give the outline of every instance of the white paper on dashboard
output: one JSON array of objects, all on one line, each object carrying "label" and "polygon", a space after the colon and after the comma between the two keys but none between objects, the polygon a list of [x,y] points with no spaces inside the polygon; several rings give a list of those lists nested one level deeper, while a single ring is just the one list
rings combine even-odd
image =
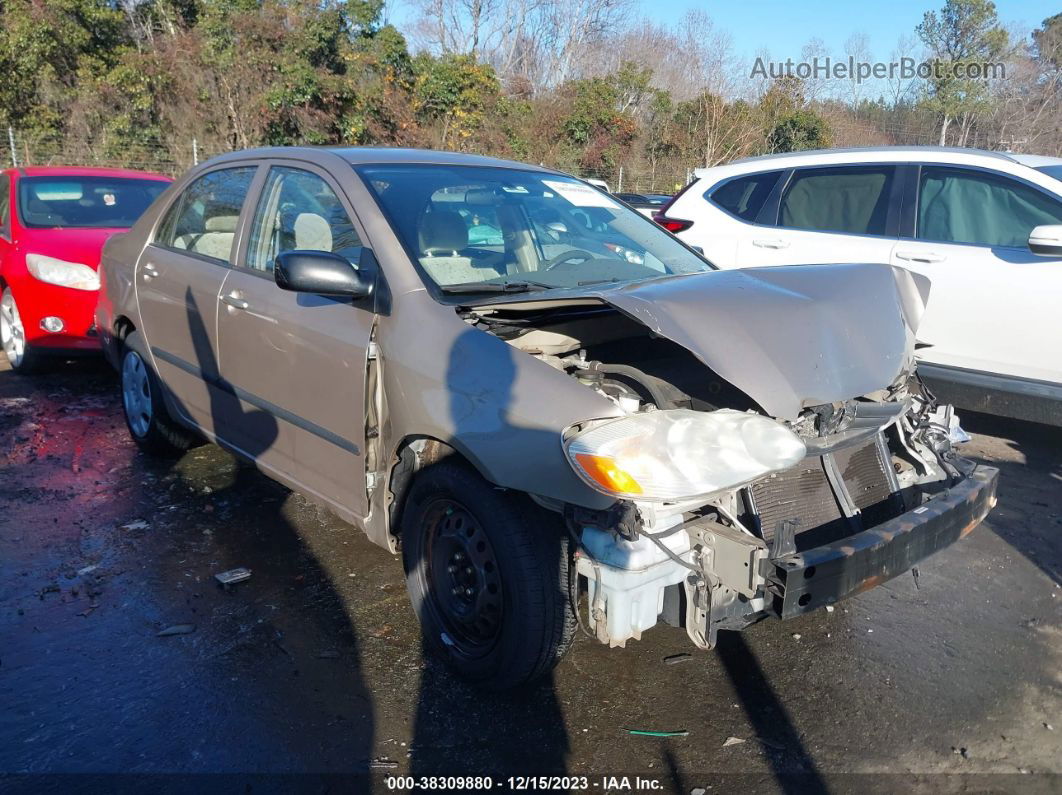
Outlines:
[{"label": "white paper on dashboard", "polygon": [[547,180],[543,180],[543,183],[574,205],[582,207],[603,207],[613,209],[618,209],[620,205],[598,189],[585,184]]}]

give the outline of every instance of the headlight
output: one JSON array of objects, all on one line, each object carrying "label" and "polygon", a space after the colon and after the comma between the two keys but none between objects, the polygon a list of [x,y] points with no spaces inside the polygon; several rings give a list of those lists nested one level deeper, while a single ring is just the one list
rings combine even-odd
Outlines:
[{"label": "headlight", "polygon": [[767,417],[726,409],[710,412],[676,409],[650,412],[604,422],[577,434],[566,442],[565,449],[572,467],[592,487],[608,495],[652,501],[675,501],[707,496],[744,485],[767,474],[794,466],[806,456],[806,449],[802,440],[786,427]]},{"label": "headlight", "polygon": [[37,254],[26,254],[27,269],[37,279],[47,283],[70,288],[89,291],[100,289],[99,274],[92,268],[84,264],[69,262],[48,256]]}]

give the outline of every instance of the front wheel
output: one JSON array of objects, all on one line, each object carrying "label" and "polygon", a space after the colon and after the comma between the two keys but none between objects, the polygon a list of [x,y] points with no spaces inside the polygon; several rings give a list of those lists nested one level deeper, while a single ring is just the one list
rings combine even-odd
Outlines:
[{"label": "front wheel", "polygon": [[27,345],[24,326],[13,294],[10,288],[5,288],[0,297],[0,343],[12,369],[17,373],[28,374],[41,370],[43,362],[40,354]]},{"label": "front wheel", "polygon": [[162,395],[162,386],[155,374],[140,352],[140,338],[138,332],[133,332],[125,340],[122,352],[120,373],[123,410],[127,426],[133,439],[143,451],[154,456],[172,458],[182,454],[194,445],[196,437],[171,418]]},{"label": "front wheel", "polygon": [[402,529],[403,557],[409,593],[418,616],[426,646],[443,659],[462,677],[492,690],[508,689],[531,681],[550,671],[571,645],[575,626],[568,595],[568,547],[558,518],[539,507],[525,496],[497,489],[466,464],[450,458],[428,467],[416,475],[403,510]]}]

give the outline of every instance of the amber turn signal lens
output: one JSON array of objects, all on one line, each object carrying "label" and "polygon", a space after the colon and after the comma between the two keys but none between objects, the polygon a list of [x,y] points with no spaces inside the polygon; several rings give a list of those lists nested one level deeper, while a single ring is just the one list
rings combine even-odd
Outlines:
[{"label": "amber turn signal lens", "polygon": [[642,494],[642,489],[638,482],[628,473],[618,467],[612,458],[585,453],[576,453],[575,457],[576,461],[587,475],[609,492],[628,494]]}]

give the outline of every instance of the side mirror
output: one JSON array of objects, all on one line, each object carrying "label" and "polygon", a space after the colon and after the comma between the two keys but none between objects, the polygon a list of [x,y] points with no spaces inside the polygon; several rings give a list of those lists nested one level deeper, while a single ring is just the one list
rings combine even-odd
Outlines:
[{"label": "side mirror", "polygon": [[284,290],[327,296],[360,299],[370,296],[373,292],[376,280],[375,259],[370,249],[363,247],[356,250],[356,266],[348,259],[335,253],[309,250],[294,250],[281,253],[276,258],[274,266],[274,278],[277,285]]},{"label": "side mirror", "polygon": [[1062,257],[1062,225],[1042,225],[1034,228],[1030,234],[1028,244],[1030,251],[1037,255],[1047,257]]}]

